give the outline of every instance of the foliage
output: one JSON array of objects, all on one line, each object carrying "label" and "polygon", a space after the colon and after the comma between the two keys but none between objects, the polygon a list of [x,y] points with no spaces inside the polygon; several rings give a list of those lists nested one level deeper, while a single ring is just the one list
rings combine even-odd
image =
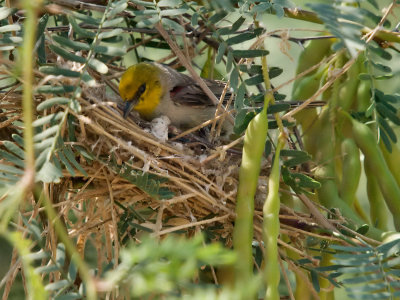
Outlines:
[{"label": "foliage", "polygon": [[[332,288],[344,289],[351,299],[391,299],[399,296],[399,241],[396,237],[400,224],[397,218],[400,205],[400,154],[397,135],[399,95],[384,84],[398,75],[393,63],[398,57],[399,37],[392,30],[390,13],[399,4],[395,1],[386,7],[388,14],[380,13],[378,1],[334,1],[328,4],[314,3],[307,5],[312,11],[296,10],[290,1],[203,1],[163,0],[154,2],[137,0],[101,1],[97,4],[52,0],[45,4],[38,0],[22,2],[22,7],[7,7],[9,1],[0,1],[1,100],[0,125],[0,234],[11,243],[21,260],[14,259],[12,267],[22,266],[27,296],[33,299],[76,299],[125,294],[134,298],[197,299],[247,299],[263,293],[267,300],[287,296],[333,298]],[[110,104],[108,99],[115,99],[118,80],[129,61],[159,60],[187,68],[197,66],[202,74],[223,76],[234,96],[231,100],[235,113],[234,131],[237,136],[244,135],[242,166],[237,177],[221,184],[218,180],[235,172],[228,168],[222,175],[199,164],[185,164],[193,150],[180,152],[149,137],[139,126],[133,127],[119,117],[116,104]],[[290,99],[274,86],[289,70],[270,65],[270,51],[264,46],[271,38],[279,38],[282,53],[292,42],[302,46]],[[289,30],[270,32],[264,21],[275,14],[283,27],[288,17],[324,24],[325,30],[312,37],[299,38]],[[254,215],[254,202],[266,177],[269,177],[264,207]],[[9,272],[2,284],[4,298],[9,295],[17,272]],[[363,171],[367,179],[365,201],[357,194]],[[196,235],[191,239],[173,236],[159,237],[173,231],[191,236],[202,229],[206,236]],[[33,70],[26,70],[27,52],[36,63]],[[35,29],[34,44],[23,41]],[[115,197],[127,190],[135,191],[135,196]],[[365,213],[361,202],[370,207],[370,217]],[[60,208],[56,222],[53,208]],[[237,201],[229,200],[237,189]],[[34,166],[29,165],[31,147]],[[89,266],[78,260],[82,255]],[[273,160],[273,168],[264,167]],[[360,154],[365,158],[361,168]],[[387,222],[393,218],[394,228]],[[25,122],[34,115],[34,122]],[[206,209],[198,203],[208,203]]]}]

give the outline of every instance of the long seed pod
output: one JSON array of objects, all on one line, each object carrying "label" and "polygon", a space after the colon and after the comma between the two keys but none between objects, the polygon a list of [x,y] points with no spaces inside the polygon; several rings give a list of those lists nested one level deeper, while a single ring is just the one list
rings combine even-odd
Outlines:
[{"label": "long seed pod", "polygon": [[[329,121],[329,115],[327,109],[321,112],[319,121],[316,127],[318,127],[319,141],[320,145],[319,150],[315,155],[316,160],[319,164],[315,172],[316,179],[321,183],[321,188],[317,190],[318,198],[321,204],[330,209],[335,208],[339,209],[342,215],[359,227],[365,223],[346,202],[340,198],[337,184],[335,178],[336,178],[335,161],[334,162],[335,152],[334,145],[332,145],[332,138],[333,132],[332,125]],[[369,236],[376,239],[381,240],[383,232],[371,226],[367,234]]]},{"label": "long seed pod", "polygon": [[360,65],[362,62],[362,57],[359,57],[356,62],[352,64],[347,73],[347,77],[345,81],[341,85],[339,92],[339,105],[343,110],[348,111],[350,107],[354,104],[357,96],[357,89],[360,81],[358,78],[360,71]]},{"label": "long seed pod", "polygon": [[236,217],[233,235],[233,240],[234,248],[240,258],[235,267],[236,280],[242,278],[246,279],[251,278],[253,271],[253,259],[252,250],[253,228],[254,197],[256,192],[261,165],[261,161],[267,135],[268,127],[267,110],[267,106],[264,106],[263,110],[256,116],[251,121],[246,129],[242,157],[242,161],[239,172],[239,183],[236,201]]},{"label": "long seed pod", "polygon": [[380,142],[379,145],[384,157],[386,162],[388,166],[398,185],[400,186],[400,151],[399,146],[398,148],[396,144],[392,144],[392,151],[390,152],[387,150],[383,142]]},{"label": "long seed pod", "polygon": [[361,175],[361,168],[360,153],[358,148],[356,144],[353,139],[348,138],[343,141],[341,145],[342,159],[342,178],[340,188],[340,195],[343,200],[350,206],[352,206],[354,202]]},{"label": "long seed pod", "polygon": [[387,210],[386,204],[381,192],[379,186],[376,175],[366,162],[364,160],[364,168],[367,180],[366,183],[368,199],[370,206],[370,218],[373,224],[378,228],[385,231],[387,230],[387,220],[389,213]]},{"label": "long seed pod", "polygon": [[365,160],[372,172],[377,175],[377,180],[383,196],[389,209],[393,216],[396,230],[400,230],[400,218],[397,217],[400,215],[400,188],[391,172],[377,143],[374,135],[370,128],[366,125],[361,123],[354,119],[352,119],[352,132],[356,143],[365,156]]},{"label": "long seed pod", "polygon": [[264,271],[266,284],[266,293],[265,300],[280,300],[278,288],[280,279],[280,270],[278,260],[278,238],[280,225],[279,218],[280,201],[279,194],[280,167],[279,162],[280,151],[285,142],[285,137],[281,134],[278,141],[272,168],[268,183],[268,195],[263,207],[263,213],[264,225],[263,229],[264,237],[264,242],[266,250],[265,253],[265,267]]}]

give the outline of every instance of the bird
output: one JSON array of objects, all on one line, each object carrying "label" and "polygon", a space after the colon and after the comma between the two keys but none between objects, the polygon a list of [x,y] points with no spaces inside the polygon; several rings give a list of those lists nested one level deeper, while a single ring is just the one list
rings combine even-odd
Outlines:
[{"label": "bird", "polygon": [[[129,67],[122,75],[119,85],[119,92],[122,99],[125,103],[123,110],[123,117],[126,119],[132,110],[136,110],[144,120],[150,121],[161,116],[167,116],[173,126],[183,129],[188,129],[194,127],[214,118],[217,107],[193,78],[185,74],[179,72],[169,66],[154,62],[140,62]],[[203,79],[204,81],[217,98],[220,98],[225,87],[225,82],[214,80]],[[233,126],[227,119],[223,124],[223,129],[225,132],[233,130]],[[224,100],[225,102],[231,96],[231,92],[227,90]]]}]

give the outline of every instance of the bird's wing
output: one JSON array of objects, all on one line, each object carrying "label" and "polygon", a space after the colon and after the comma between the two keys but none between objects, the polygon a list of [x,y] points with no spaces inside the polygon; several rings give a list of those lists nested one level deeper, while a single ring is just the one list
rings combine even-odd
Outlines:
[{"label": "bird's wing", "polygon": [[[194,79],[171,68],[163,66],[170,74],[169,78],[174,78],[171,82],[171,87],[170,94],[171,100],[178,104],[183,105],[204,107],[205,106],[214,106],[214,103],[212,101]],[[222,93],[225,86],[225,82],[203,79],[214,95],[219,99]],[[231,94],[228,90],[224,98],[224,103],[230,98]]]}]

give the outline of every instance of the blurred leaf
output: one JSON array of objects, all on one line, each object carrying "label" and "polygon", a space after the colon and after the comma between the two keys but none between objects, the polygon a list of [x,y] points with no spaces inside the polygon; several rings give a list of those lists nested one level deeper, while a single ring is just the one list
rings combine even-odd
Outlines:
[{"label": "blurred leaf", "polygon": [[42,102],[37,106],[37,110],[40,111],[51,107],[58,104],[60,105],[64,105],[69,103],[71,100],[67,98],[63,97],[55,97],[46,100]]},{"label": "blurred leaf", "polygon": [[159,7],[177,7],[182,4],[182,1],[180,0],[162,0],[157,3],[158,8]]},{"label": "blurred leaf", "polygon": [[119,28],[116,28],[109,31],[104,31],[102,32],[98,35],[98,39],[104,39],[112,37],[119,35],[123,33],[123,30]]},{"label": "blurred leaf", "polygon": [[0,20],[2,20],[6,18],[10,15],[14,13],[17,9],[16,8],[0,7]]},{"label": "blurred leaf", "polygon": [[67,77],[79,77],[80,75],[80,73],[75,71],[69,70],[71,69],[66,69],[55,66],[41,66],[40,68],[39,66],[39,71],[45,74],[53,75],[57,76],[61,75]]},{"label": "blurred leaf", "polygon": [[0,33],[8,32],[13,31],[17,31],[21,30],[21,26],[18,24],[14,24],[10,25],[7,25],[0,27]]},{"label": "blurred leaf", "polygon": [[235,57],[242,58],[252,58],[257,57],[264,56],[269,54],[269,51],[265,50],[257,49],[259,50],[233,50],[232,52]]},{"label": "blurred leaf", "polygon": [[161,24],[162,22],[163,26],[168,28],[171,29],[177,33],[184,33],[185,31],[185,29],[181,25],[174,21],[166,18],[162,18],[164,19],[161,19]]},{"label": "blurred leaf", "polygon": [[41,168],[37,174],[36,179],[36,181],[41,181],[45,183],[52,183],[50,182],[58,183],[63,176],[62,171],[54,166],[51,162],[48,161],[44,163],[44,164]]},{"label": "blurred leaf", "polygon": [[110,19],[114,18],[117,15],[125,10],[128,6],[127,1],[125,0],[119,0],[121,1],[114,2],[111,4],[111,8],[107,15],[107,18]]}]

